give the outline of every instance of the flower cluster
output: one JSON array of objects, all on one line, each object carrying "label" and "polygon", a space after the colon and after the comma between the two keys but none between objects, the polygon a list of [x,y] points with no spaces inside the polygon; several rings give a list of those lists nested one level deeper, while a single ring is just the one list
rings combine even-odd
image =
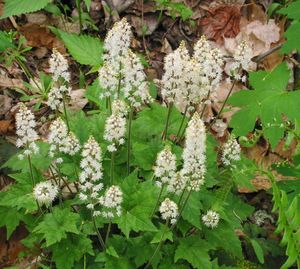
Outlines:
[{"label": "flower cluster", "polygon": [[181,172],[177,172],[177,173],[173,175],[173,176],[168,183],[167,190],[172,193],[178,194],[183,193],[181,192],[185,189],[187,182],[187,177],[182,175]]},{"label": "flower cluster", "polygon": [[241,148],[240,146],[234,137],[232,137],[224,144],[221,159],[222,163],[226,166],[230,166],[233,161],[239,161],[241,158],[240,153],[241,155]]},{"label": "flower cluster", "polygon": [[176,103],[178,99],[177,95],[179,95],[186,90],[184,87],[184,80],[185,80],[184,76],[187,64],[189,62],[190,58],[188,51],[185,46],[185,42],[181,42],[179,47],[174,51],[166,56],[164,60],[164,73],[161,82],[162,85],[161,94],[165,102],[170,103]]},{"label": "flower cluster", "polygon": [[100,193],[104,186],[102,182],[99,181],[103,178],[102,168],[102,164],[101,149],[99,145],[93,137],[91,136],[88,140],[84,146],[82,153],[82,159],[80,165],[82,171],[80,175],[80,188],[81,192],[79,196],[81,200],[87,203],[87,208],[93,211],[93,216],[100,216],[111,218],[115,216],[115,214],[119,216],[121,213],[121,205],[123,197],[122,192],[118,186],[112,186],[106,190],[105,194],[101,195]]},{"label": "flower cluster", "polygon": [[48,137],[48,141],[50,145],[49,157],[53,157],[54,156],[56,152],[60,152],[68,154],[72,156],[76,154],[80,149],[80,146],[79,141],[76,137],[74,133],[71,132],[69,133],[66,125],[62,119],[60,118],[59,118],[52,122],[50,126],[50,131]]},{"label": "flower cluster", "polygon": [[108,147],[108,151],[112,152],[116,151],[118,146],[123,144],[125,143],[125,139],[124,139],[126,131],[126,118],[122,115],[124,114],[116,112],[107,118],[105,126],[104,135],[104,139],[111,143]]},{"label": "flower cluster", "polygon": [[[18,113],[16,115],[16,133],[18,137],[16,143],[16,147],[21,147],[26,146],[26,149],[24,151],[24,155],[28,156],[33,154],[37,154],[39,151],[39,149],[35,142],[39,137],[37,133],[34,128],[36,127],[36,123],[34,115],[25,105],[21,103],[19,109]],[[21,153],[18,158],[22,159],[24,157]]]},{"label": "flower cluster", "polygon": [[132,36],[131,28],[125,18],[116,23],[107,35],[104,43],[105,53],[103,57],[104,59],[104,64],[99,70],[99,79],[100,85],[103,91],[100,95],[100,98],[111,97],[114,99],[119,98],[121,94],[133,108],[139,108],[144,103],[149,103],[152,99],[149,93],[148,85],[141,61],[138,56],[129,49],[130,43]]},{"label": "flower cluster", "polygon": [[218,225],[220,218],[219,214],[216,212],[212,210],[208,210],[206,214],[202,216],[202,220],[204,225],[210,228],[216,228]]},{"label": "flower cluster", "polygon": [[[193,58],[198,65],[202,73],[201,76],[202,79],[203,91],[206,87],[206,91],[213,91],[219,84],[221,80],[222,76],[222,67],[224,63],[223,58],[221,51],[217,48],[212,48],[210,44],[207,40],[205,36],[202,36],[199,41],[195,44],[194,49],[194,53]],[[205,92],[201,94],[206,94]]]},{"label": "flower cluster", "polygon": [[124,57],[124,96],[128,101],[131,106],[138,108],[144,103],[148,103],[152,101],[152,99],[149,93],[148,84],[146,80],[146,76],[144,72],[143,67],[140,60],[138,56],[129,49],[127,52],[126,57]]},{"label": "flower cluster", "polygon": [[208,96],[208,93],[214,91],[220,83],[222,76],[223,56],[220,50],[216,48],[212,48],[210,44],[203,35],[195,45],[193,57],[190,56],[184,42],[181,42],[180,47],[165,57],[164,71],[165,71],[161,81],[162,87],[162,96],[166,103],[175,103],[181,110],[181,106],[185,107],[190,111],[205,98]]},{"label": "flower cluster", "polygon": [[59,189],[58,188],[57,186],[53,184],[49,181],[45,181],[47,182],[41,182],[35,185],[33,192],[34,197],[39,204],[48,206],[49,205],[54,201],[58,194]]},{"label": "flower cluster", "polygon": [[105,52],[103,56],[104,61],[103,65],[99,70],[99,79],[100,85],[104,91],[100,95],[100,99],[111,96],[113,99],[117,98],[120,93],[120,90],[123,86],[123,75],[124,77],[123,68],[123,62],[129,48],[132,35],[131,28],[124,17],[121,21],[115,23],[112,29],[108,32],[104,42],[104,46]]},{"label": "flower cluster", "polygon": [[122,211],[121,208],[121,204],[123,200],[123,194],[120,188],[120,187],[113,185],[106,191],[104,195],[99,198],[99,204],[103,206],[103,210],[101,213],[102,216],[108,218],[112,218],[115,216],[120,216]]},{"label": "flower cluster", "polygon": [[157,181],[157,185],[161,187],[164,184],[169,183],[169,182],[174,175],[176,171],[176,157],[171,151],[169,147],[167,147],[160,152],[159,152],[156,160],[156,164],[154,168],[154,174],[157,179],[159,179],[159,181]]},{"label": "flower cluster", "polygon": [[159,209],[162,219],[167,220],[169,220],[171,224],[174,224],[177,220],[178,215],[179,215],[178,211],[178,207],[177,204],[168,198],[166,198],[161,204],[159,208]]},{"label": "flower cluster", "polygon": [[55,82],[62,78],[66,81],[69,82],[70,80],[70,74],[68,71],[68,63],[66,59],[64,57],[58,50],[54,48],[52,52],[51,58],[49,59],[50,71],[53,75],[52,77]]},{"label": "flower cluster", "polygon": [[48,95],[48,99],[47,103],[50,108],[54,110],[60,110],[63,108],[63,104],[64,98],[69,97],[70,95],[71,90],[70,88],[65,86],[66,85],[62,85],[59,87],[53,87],[50,91]]},{"label": "flower cluster", "polygon": [[189,181],[189,186],[192,190],[199,191],[200,187],[204,182],[204,177],[206,170],[205,163],[206,155],[205,157],[206,147],[206,138],[205,127],[203,122],[197,112],[195,112],[192,118],[189,122],[186,131],[186,139],[185,146],[182,157],[184,162],[183,167],[181,171],[182,176],[187,178]]},{"label": "flower cluster", "polygon": [[109,30],[104,41],[104,48],[106,53],[104,55],[104,59],[107,60],[111,60],[112,58],[116,58],[126,53],[127,49],[129,48],[132,36],[131,27],[128,23],[126,19],[127,18],[124,18],[118,22],[116,22],[110,31]]}]

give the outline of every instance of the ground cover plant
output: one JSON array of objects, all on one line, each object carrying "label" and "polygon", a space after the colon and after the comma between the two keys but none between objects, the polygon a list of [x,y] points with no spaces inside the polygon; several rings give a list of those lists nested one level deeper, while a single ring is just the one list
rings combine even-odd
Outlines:
[{"label": "ground cover plant", "polygon": [[83,268],[165,269],[170,268],[226,269],[243,268],[300,268],[299,153],[300,125],[299,102],[299,67],[300,1],[141,1],[50,1],[6,0],[1,7],[0,36],[0,84],[2,108],[0,112],[1,158],[0,224],[2,232],[0,268],[56,268],[60,269]]}]

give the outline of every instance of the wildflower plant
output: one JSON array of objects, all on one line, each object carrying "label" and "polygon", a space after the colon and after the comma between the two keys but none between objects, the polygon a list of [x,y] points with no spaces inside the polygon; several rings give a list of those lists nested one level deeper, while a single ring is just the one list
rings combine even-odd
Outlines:
[{"label": "wildflower plant", "polygon": [[[242,157],[238,136],[246,136],[250,127],[235,123],[232,127],[236,136],[231,135],[227,142],[221,143],[220,139],[226,132],[226,127],[218,118],[222,111],[209,123],[203,121],[203,108],[223,78],[223,69],[226,59],[216,45],[201,37],[190,54],[183,41],[176,50],[165,56],[164,73],[160,82],[162,103],[150,95],[150,85],[138,54],[130,48],[132,38],[131,25],[123,18],[109,31],[104,41],[103,63],[99,69],[98,78],[88,91],[94,91],[93,99],[85,95],[100,108],[89,114],[85,111],[73,112],[68,110],[71,79],[66,58],[55,49],[49,61],[53,84],[48,97],[48,104],[56,117],[49,125],[48,136],[42,136],[38,130],[39,123],[29,108],[30,104],[20,104],[16,117],[17,147],[21,149],[2,166],[12,170],[11,177],[16,181],[0,194],[0,212],[8,212],[0,224],[7,227],[8,238],[21,222],[28,231],[28,236],[23,240],[27,253],[38,253],[41,268],[71,269],[76,268],[209,268],[237,268],[245,250],[245,245],[253,247],[258,259],[263,248],[244,228],[244,224],[254,211],[254,207],[246,204],[235,192],[241,186],[252,187],[250,180],[259,171],[268,175],[275,187],[275,209],[280,209],[280,231],[285,231],[290,240],[284,242],[291,249],[298,250],[297,241],[292,240],[298,233],[297,197],[289,207],[286,193],[279,190],[270,171],[264,172],[249,160]],[[248,49],[243,42],[234,57],[245,73],[249,65]],[[247,113],[247,102],[235,96],[228,98],[232,105],[241,107],[240,113]],[[214,137],[212,133],[214,122],[222,130]],[[245,232],[244,238],[238,237],[236,230]],[[264,113],[263,122],[267,121],[268,115]],[[285,228],[291,219],[291,229]],[[252,84],[264,88],[259,83]],[[230,259],[224,258],[225,253]]]}]

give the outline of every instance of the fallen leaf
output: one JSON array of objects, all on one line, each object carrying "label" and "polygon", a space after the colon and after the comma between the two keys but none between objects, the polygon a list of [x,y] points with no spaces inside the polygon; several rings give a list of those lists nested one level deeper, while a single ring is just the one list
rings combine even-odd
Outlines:
[{"label": "fallen leaf", "polygon": [[138,16],[131,16],[131,21],[134,28],[138,36],[142,36],[143,34],[143,28],[145,29],[144,34],[146,35],[150,35],[157,29],[158,25],[158,23],[157,16],[153,14],[148,14],[144,16],[144,20],[142,20],[142,18]]},{"label": "fallen leaf", "polygon": [[22,80],[18,79],[13,79],[8,77],[4,75],[0,75],[0,88],[19,88],[26,91],[26,89],[24,85]]},{"label": "fallen leaf", "polygon": [[8,97],[10,96],[4,95],[0,95],[0,115],[3,115],[10,110],[12,101],[12,98]]},{"label": "fallen leaf", "polygon": [[239,34],[240,30],[240,23],[241,15],[240,11],[241,5],[224,5],[209,9],[207,17],[200,20],[200,26],[203,26],[203,33],[210,39],[212,39],[221,44],[223,43],[223,37],[229,38],[233,38]]},{"label": "fallen leaf", "polygon": [[24,35],[27,41],[27,45],[33,47],[45,47],[49,49],[57,48],[61,53],[65,52],[65,48],[63,43],[51,32],[49,28],[35,24],[28,23],[20,28],[20,32]]},{"label": "fallen leaf", "polygon": [[71,91],[71,99],[69,103],[69,108],[73,111],[78,111],[84,108],[84,107],[88,102],[88,101],[84,96],[85,89],[77,89],[79,90],[75,90]]},{"label": "fallen leaf", "polygon": [[10,120],[0,120],[0,135],[4,135],[8,133],[13,133],[14,127],[14,126]]}]

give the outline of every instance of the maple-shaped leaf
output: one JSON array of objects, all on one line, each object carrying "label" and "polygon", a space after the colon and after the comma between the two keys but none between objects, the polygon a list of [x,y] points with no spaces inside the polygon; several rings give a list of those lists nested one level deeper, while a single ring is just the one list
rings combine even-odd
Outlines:
[{"label": "maple-shaped leaf", "polygon": [[137,173],[134,172],[124,180],[121,186],[124,196],[122,205],[123,213],[121,217],[116,220],[118,226],[128,239],[130,231],[157,231],[157,229],[151,221],[150,218],[151,213],[155,205],[157,195],[157,190],[155,186],[153,186],[151,182],[138,183]]},{"label": "maple-shaped leaf", "polygon": [[284,130],[279,126],[283,121],[283,116],[287,116],[292,121],[298,117],[298,106],[300,99],[300,91],[285,91],[290,75],[290,71],[286,63],[282,63],[273,70],[271,72],[261,71],[250,73],[249,82],[253,90],[242,90],[236,93],[230,98],[228,103],[233,106],[242,108],[234,114],[230,122],[230,125],[233,129],[233,133],[237,136],[242,136],[246,135],[253,130],[257,119],[260,119],[264,131],[264,135],[269,141],[273,149],[284,135]]},{"label": "maple-shaped leaf", "polygon": [[64,239],[57,243],[51,246],[51,249],[53,253],[52,259],[56,264],[57,269],[70,269],[74,268],[74,263],[82,258],[83,255],[87,253],[91,255],[94,255],[92,244],[92,241],[84,235],[72,235],[70,234],[67,239]]},{"label": "maple-shaped leaf", "polygon": [[68,232],[76,234],[80,233],[79,232],[77,226],[77,222],[79,219],[79,215],[70,211],[70,209],[66,208],[62,209],[58,207],[55,207],[52,213],[46,214],[43,219],[39,224],[34,230],[35,233],[43,234],[46,241],[46,245],[47,247],[54,244],[54,243],[59,242],[63,239],[67,238],[67,234]]},{"label": "maple-shaped leaf", "polygon": [[180,242],[178,247],[176,250],[174,259],[176,263],[179,259],[183,259],[189,262],[193,267],[194,268],[201,269],[205,268],[206,269],[210,269],[213,267],[212,266],[208,252],[211,248],[211,247],[208,243],[197,236],[190,236],[192,237],[183,238]]}]

